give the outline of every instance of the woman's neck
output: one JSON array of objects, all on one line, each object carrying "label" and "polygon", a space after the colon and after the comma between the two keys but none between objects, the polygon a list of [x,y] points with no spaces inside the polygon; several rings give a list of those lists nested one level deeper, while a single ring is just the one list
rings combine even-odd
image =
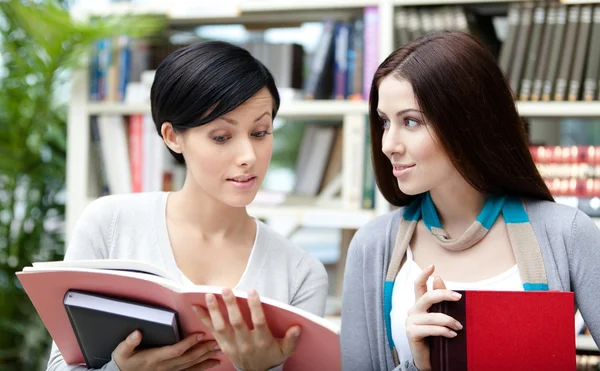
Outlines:
[{"label": "woman's neck", "polygon": [[174,192],[169,196],[169,207],[167,207],[168,218],[177,223],[182,223],[191,227],[201,234],[202,238],[208,240],[221,240],[229,236],[242,236],[249,226],[254,223],[248,215],[245,207],[232,207],[214,198],[203,190],[196,187],[190,182],[186,182],[180,191]]},{"label": "woman's neck", "polygon": [[442,226],[453,238],[461,234],[473,224],[483,207],[486,199],[484,194],[476,190],[462,179],[454,184],[450,184],[430,190],[430,194],[437,211]]}]

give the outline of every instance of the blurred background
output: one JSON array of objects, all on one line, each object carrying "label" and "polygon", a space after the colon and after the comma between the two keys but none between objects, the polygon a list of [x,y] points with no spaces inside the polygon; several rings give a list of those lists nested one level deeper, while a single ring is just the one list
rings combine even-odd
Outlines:
[{"label": "blurred background", "polygon": [[[368,147],[367,94],[375,67],[394,49],[423,34],[443,30],[461,30],[478,36],[493,52],[513,88],[519,111],[528,126],[532,154],[557,201],[576,206],[600,222],[600,1],[350,0],[222,0],[214,3],[201,0],[142,0],[120,1],[98,0],[0,0],[0,371],[44,370],[51,339],[14,274],[35,261],[61,260],[70,231],[86,205],[94,199],[108,194],[180,189],[186,170],[174,163],[155,132],[149,112],[149,93],[154,71],[163,58],[176,49],[202,40],[221,39],[244,46],[270,69],[276,80],[283,100],[275,125],[275,148],[269,174],[249,211],[322,261],[329,271],[330,283],[327,318],[339,324],[341,284],[347,247],[356,229],[374,217],[392,210],[375,187]],[[580,316],[576,317],[579,369],[598,369],[598,350]]]}]

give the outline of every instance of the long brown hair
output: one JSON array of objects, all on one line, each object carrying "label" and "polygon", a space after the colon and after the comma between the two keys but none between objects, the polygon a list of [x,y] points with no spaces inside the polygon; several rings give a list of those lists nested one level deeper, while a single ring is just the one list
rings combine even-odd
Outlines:
[{"label": "long brown hair", "polygon": [[379,97],[378,88],[382,78],[392,75],[411,83],[417,101],[430,127],[439,139],[440,145],[452,163],[466,181],[478,191],[488,194],[499,194],[553,201],[552,196],[535,165],[528,147],[527,135],[524,123],[518,115],[511,90],[493,55],[475,38],[463,32],[443,32],[422,37],[395,51],[383,61],[375,73],[370,91],[369,111],[373,165],[377,185],[388,202],[397,206],[407,205],[413,197],[401,192],[392,171],[392,165],[382,151],[383,126],[377,111]]}]

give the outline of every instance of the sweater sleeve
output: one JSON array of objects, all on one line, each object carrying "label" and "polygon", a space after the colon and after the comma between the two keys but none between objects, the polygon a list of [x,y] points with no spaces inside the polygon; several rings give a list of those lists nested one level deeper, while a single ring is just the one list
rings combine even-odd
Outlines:
[{"label": "sweater sleeve", "polygon": [[291,305],[319,316],[323,317],[325,313],[325,308],[329,285],[327,273],[322,263],[307,253],[305,253],[303,257],[298,263],[295,284],[296,289],[291,301]]},{"label": "sweater sleeve", "polygon": [[[359,230],[350,243],[345,268],[342,299],[341,341],[342,365],[343,371],[379,371],[382,364],[380,357],[386,357],[387,350],[380,349],[380,343],[375,334],[379,330],[372,327],[381,325],[368,315],[368,309],[376,304],[369,302],[369,284],[364,284],[372,269],[367,267],[365,260],[365,246],[373,245],[373,235],[371,230]],[[395,367],[392,371],[418,371],[414,364],[412,358]],[[386,340],[384,346],[388,346]]]},{"label": "sweater sleeve", "polygon": [[[112,238],[111,234],[116,220],[116,213],[110,206],[106,199],[97,199],[88,205],[77,222],[73,230],[71,238],[66,251],[64,260],[106,259],[109,255],[109,249],[111,248]],[[87,367],[79,365],[67,365],[55,343],[53,341],[46,370],[49,371],[80,371],[89,370]],[[107,371],[120,371],[113,359],[100,370]]]},{"label": "sweater sleeve", "polygon": [[600,345],[600,311],[597,310],[600,305],[600,296],[597,294],[600,287],[600,276],[597,272],[600,265],[600,231],[592,219],[581,211],[577,211],[572,224],[567,249],[569,256],[569,267],[572,289],[574,292],[576,304],[580,311],[584,320],[590,331],[595,342]]},{"label": "sweater sleeve", "polygon": [[349,247],[345,267],[342,297],[341,334],[342,369],[346,371],[374,371],[374,363],[372,357],[377,355],[371,354],[370,337],[365,305],[364,264],[364,252],[360,230],[352,240]]}]

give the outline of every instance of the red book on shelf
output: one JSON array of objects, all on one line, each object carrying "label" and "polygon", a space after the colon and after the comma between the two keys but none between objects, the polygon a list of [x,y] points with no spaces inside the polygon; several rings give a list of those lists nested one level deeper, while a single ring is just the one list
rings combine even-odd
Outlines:
[{"label": "red book on shelf", "polygon": [[530,370],[561,371],[576,371],[575,322],[574,296],[572,292],[544,291],[472,291],[459,291],[463,296],[458,302],[442,302],[431,307],[430,312],[439,312],[447,314],[460,322],[463,326],[455,338],[431,337],[431,363],[433,371],[498,371],[503,370],[520,371]]},{"label": "red book on shelf", "polygon": [[[108,362],[112,349],[139,325],[153,332],[154,339],[164,339],[164,333],[172,337],[181,339],[193,333],[203,332],[207,334],[206,341],[214,338],[193,310],[192,305],[206,306],[204,297],[208,293],[216,294],[223,316],[227,319],[227,311],[221,297],[219,288],[207,286],[183,287],[165,272],[143,262],[119,260],[82,260],[35,263],[33,267],[25,267],[17,276],[68,365],[85,364],[100,359]],[[301,326],[302,332],[294,354],[284,364],[284,371],[324,370],[341,371],[341,355],[338,328],[326,319],[286,304],[262,297],[263,308],[268,326],[275,337],[283,337],[287,329],[293,325]],[[246,293],[234,291],[242,314],[250,327],[252,323]],[[220,365],[210,370],[233,370],[233,365],[225,356],[219,355]],[[168,321],[157,322],[157,318],[169,317],[176,313],[177,325]],[[104,336],[86,336],[98,330],[103,331]],[[79,297],[78,303],[72,302],[71,292]],[[179,326],[180,331],[168,330]],[[99,328],[99,321],[107,325]],[[89,354],[95,352],[108,354]]]}]

